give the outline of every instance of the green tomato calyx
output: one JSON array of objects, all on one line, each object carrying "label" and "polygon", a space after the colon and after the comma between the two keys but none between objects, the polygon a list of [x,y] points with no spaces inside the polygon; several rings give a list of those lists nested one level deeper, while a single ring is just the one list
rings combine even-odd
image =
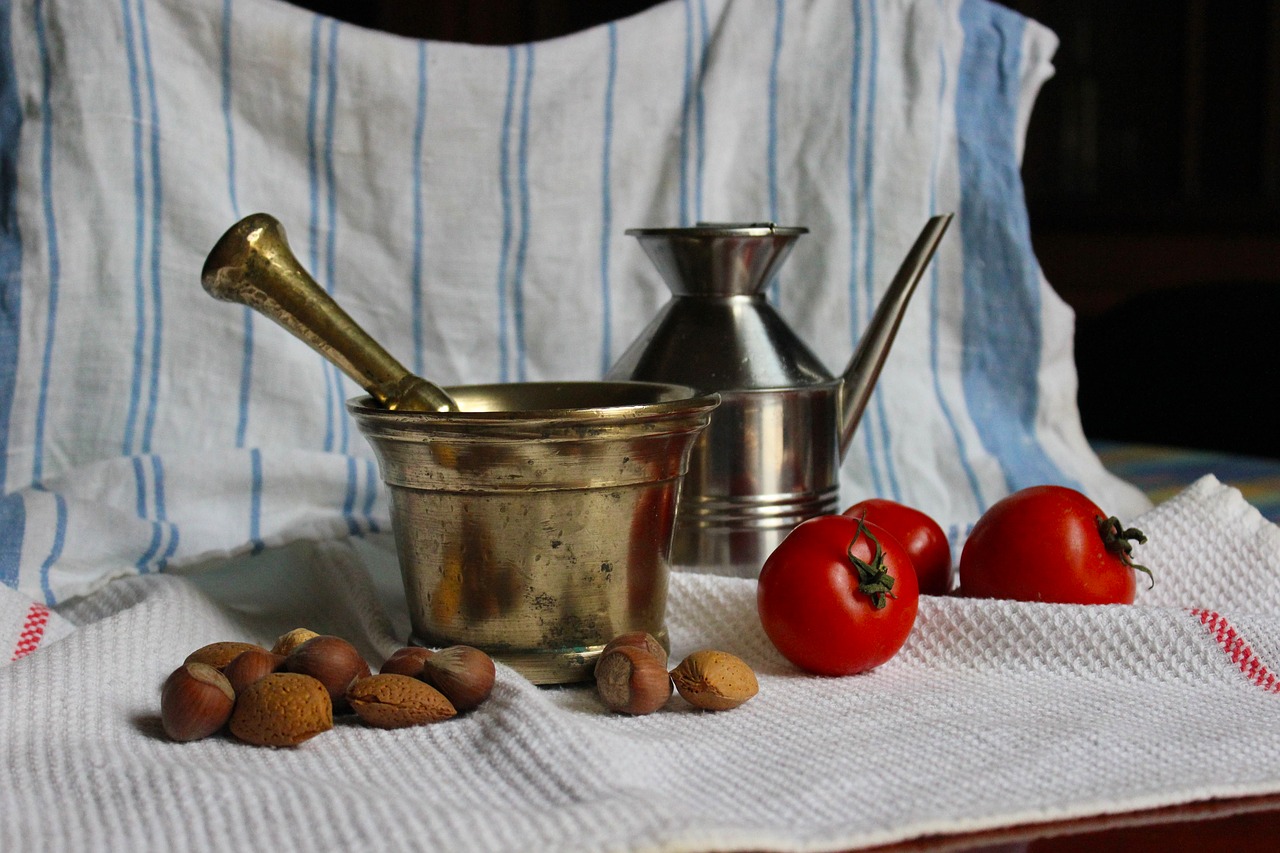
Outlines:
[{"label": "green tomato calyx", "polygon": [[[847,549],[847,555],[858,573],[859,591],[869,596],[874,609],[879,610],[886,606],[888,598],[898,598],[892,591],[895,582],[884,563],[884,551],[879,541],[866,527],[864,523],[865,516],[858,518],[858,527],[854,537]],[[864,534],[874,546],[874,555],[870,563],[863,560],[853,553],[854,546]]]},{"label": "green tomato calyx", "polygon": [[1143,532],[1136,528],[1124,528],[1118,518],[1114,516],[1105,519],[1096,516],[1099,532],[1108,551],[1118,556],[1126,566],[1146,574],[1149,581],[1149,589],[1154,587],[1154,577],[1149,568],[1132,561],[1133,542],[1140,544],[1146,543],[1147,538]]}]

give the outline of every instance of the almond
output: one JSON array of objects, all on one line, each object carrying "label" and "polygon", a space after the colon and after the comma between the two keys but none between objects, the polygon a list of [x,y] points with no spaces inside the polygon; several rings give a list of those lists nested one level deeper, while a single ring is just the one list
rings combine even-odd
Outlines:
[{"label": "almond", "polygon": [[454,717],[457,711],[444,695],[424,682],[412,677],[395,673],[381,673],[355,681],[347,692],[347,699],[361,720],[374,727],[390,729],[440,722]]},{"label": "almond", "polygon": [[235,737],[250,744],[266,746],[295,746],[333,727],[332,704],[326,686],[311,676],[294,673],[277,672],[265,676],[251,685],[238,697],[230,721],[230,731]]},{"label": "almond", "polygon": [[758,682],[752,669],[741,659],[729,653],[715,650],[701,650],[690,655],[671,673],[676,689],[685,700],[696,707],[707,710],[727,710],[737,707],[756,695],[758,691]]}]

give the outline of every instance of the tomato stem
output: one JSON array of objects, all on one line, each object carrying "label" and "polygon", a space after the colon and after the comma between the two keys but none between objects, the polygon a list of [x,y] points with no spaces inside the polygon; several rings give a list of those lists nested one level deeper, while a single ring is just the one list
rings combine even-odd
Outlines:
[{"label": "tomato stem", "polygon": [[[892,591],[895,581],[884,564],[884,551],[878,540],[866,527],[864,523],[865,516],[858,518],[858,527],[854,537],[847,549],[847,555],[857,571],[859,579],[859,591],[869,596],[875,610],[883,609],[887,603],[887,598],[898,598]],[[874,545],[875,551],[872,561],[868,563],[855,555],[853,549],[859,537],[865,535]]]},{"label": "tomato stem", "polygon": [[1149,580],[1149,589],[1154,587],[1154,577],[1149,568],[1133,562],[1131,554],[1134,540],[1139,544],[1146,544],[1147,538],[1143,532],[1136,528],[1124,528],[1118,518],[1114,516],[1104,519],[1099,515],[1096,520],[1106,548],[1120,558],[1124,564],[1147,575]]}]

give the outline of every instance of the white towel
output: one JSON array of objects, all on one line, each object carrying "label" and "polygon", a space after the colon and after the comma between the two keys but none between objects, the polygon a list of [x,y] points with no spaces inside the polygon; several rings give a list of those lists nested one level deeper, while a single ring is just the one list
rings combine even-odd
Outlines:
[{"label": "white towel", "polygon": [[1139,491],[1107,474],[1085,442],[1075,405],[1071,313],[1039,274],[1017,171],[1025,123],[1057,42],[1051,31],[984,0],[673,0],[633,17],[551,41],[505,48],[420,42],[342,24],[272,0],[0,0],[0,512],[0,583],[51,607],[116,578],[190,566],[210,557],[386,529],[389,513],[370,450],[341,407],[358,389],[299,342],[249,309],[213,301],[198,285],[200,265],[219,235],[242,215],[264,209],[283,221],[297,255],[358,321],[410,368],[440,383],[600,378],[669,295],[626,227],[688,224],[697,219],[780,222],[808,226],[778,280],[777,307],[832,371],[841,368],[896,267],[931,213],[958,214],[914,299],[841,475],[844,503],[874,494],[906,501],[940,519],[957,546],[981,511],[1011,489],[1049,481],[1074,485],[1125,519],[1149,507]]},{"label": "white towel", "polygon": [[1280,531],[1210,476],[1136,521],[1152,538],[1137,551],[1158,581],[1131,606],[1073,606],[925,597],[915,629],[901,653],[870,674],[823,679],[798,673],[771,648],[756,619],[753,580],[680,573],[673,579],[670,618],[674,658],[707,645],[738,653],[759,673],[759,695],[732,712],[698,712],[676,697],[653,715],[635,718],[607,713],[589,687],[536,688],[503,666],[492,699],[468,715],[431,726],[393,731],[369,729],[349,718],[296,749],[257,749],[221,736],[185,745],[167,741],[158,724],[159,684],[191,649],[222,638],[269,641],[298,624],[351,637],[376,666],[406,636],[407,622],[389,536],[292,547],[210,566],[186,578],[167,574],[119,580],[65,611],[79,627],[70,636],[0,669],[0,835],[12,849],[157,851],[419,849],[470,851],[836,850],[953,832],[1280,791]]}]

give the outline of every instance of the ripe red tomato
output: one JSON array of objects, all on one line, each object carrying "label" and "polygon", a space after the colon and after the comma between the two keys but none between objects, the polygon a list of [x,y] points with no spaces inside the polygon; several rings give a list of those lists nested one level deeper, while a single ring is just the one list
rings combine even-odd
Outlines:
[{"label": "ripe red tomato", "polygon": [[951,588],[952,565],[950,544],[940,525],[925,513],[912,507],[888,499],[872,498],[855,503],[841,514],[855,519],[862,517],[887,531],[904,547],[911,559],[917,578],[920,594],[945,595]]},{"label": "ripe red tomato", "polygon": [[960,588],[964,596],[1081,604],[1133,603],[1135,592],[1135,570],[1151,573],[1131,560],[1131,540],[1143,543],[1147,539],[1138,529],[1125,529],[1116,518],[1107,516],[1089,498],[1070,488],[1048,485],[1023,489],[998,501],[979,519],[962,550],[959,566]]},{"label": "ripe red tomato", "polygon": [[887,532],[873,524],[839,515],[826,515],[803,521],[782,541],[764,563],[758,580],[757,607],[766,634],[783,656],[802,669],[824,675],[849,675],[880,666],[898,652],[912,629],[918,609],[918,589],[914,570],[905,549]]}]

